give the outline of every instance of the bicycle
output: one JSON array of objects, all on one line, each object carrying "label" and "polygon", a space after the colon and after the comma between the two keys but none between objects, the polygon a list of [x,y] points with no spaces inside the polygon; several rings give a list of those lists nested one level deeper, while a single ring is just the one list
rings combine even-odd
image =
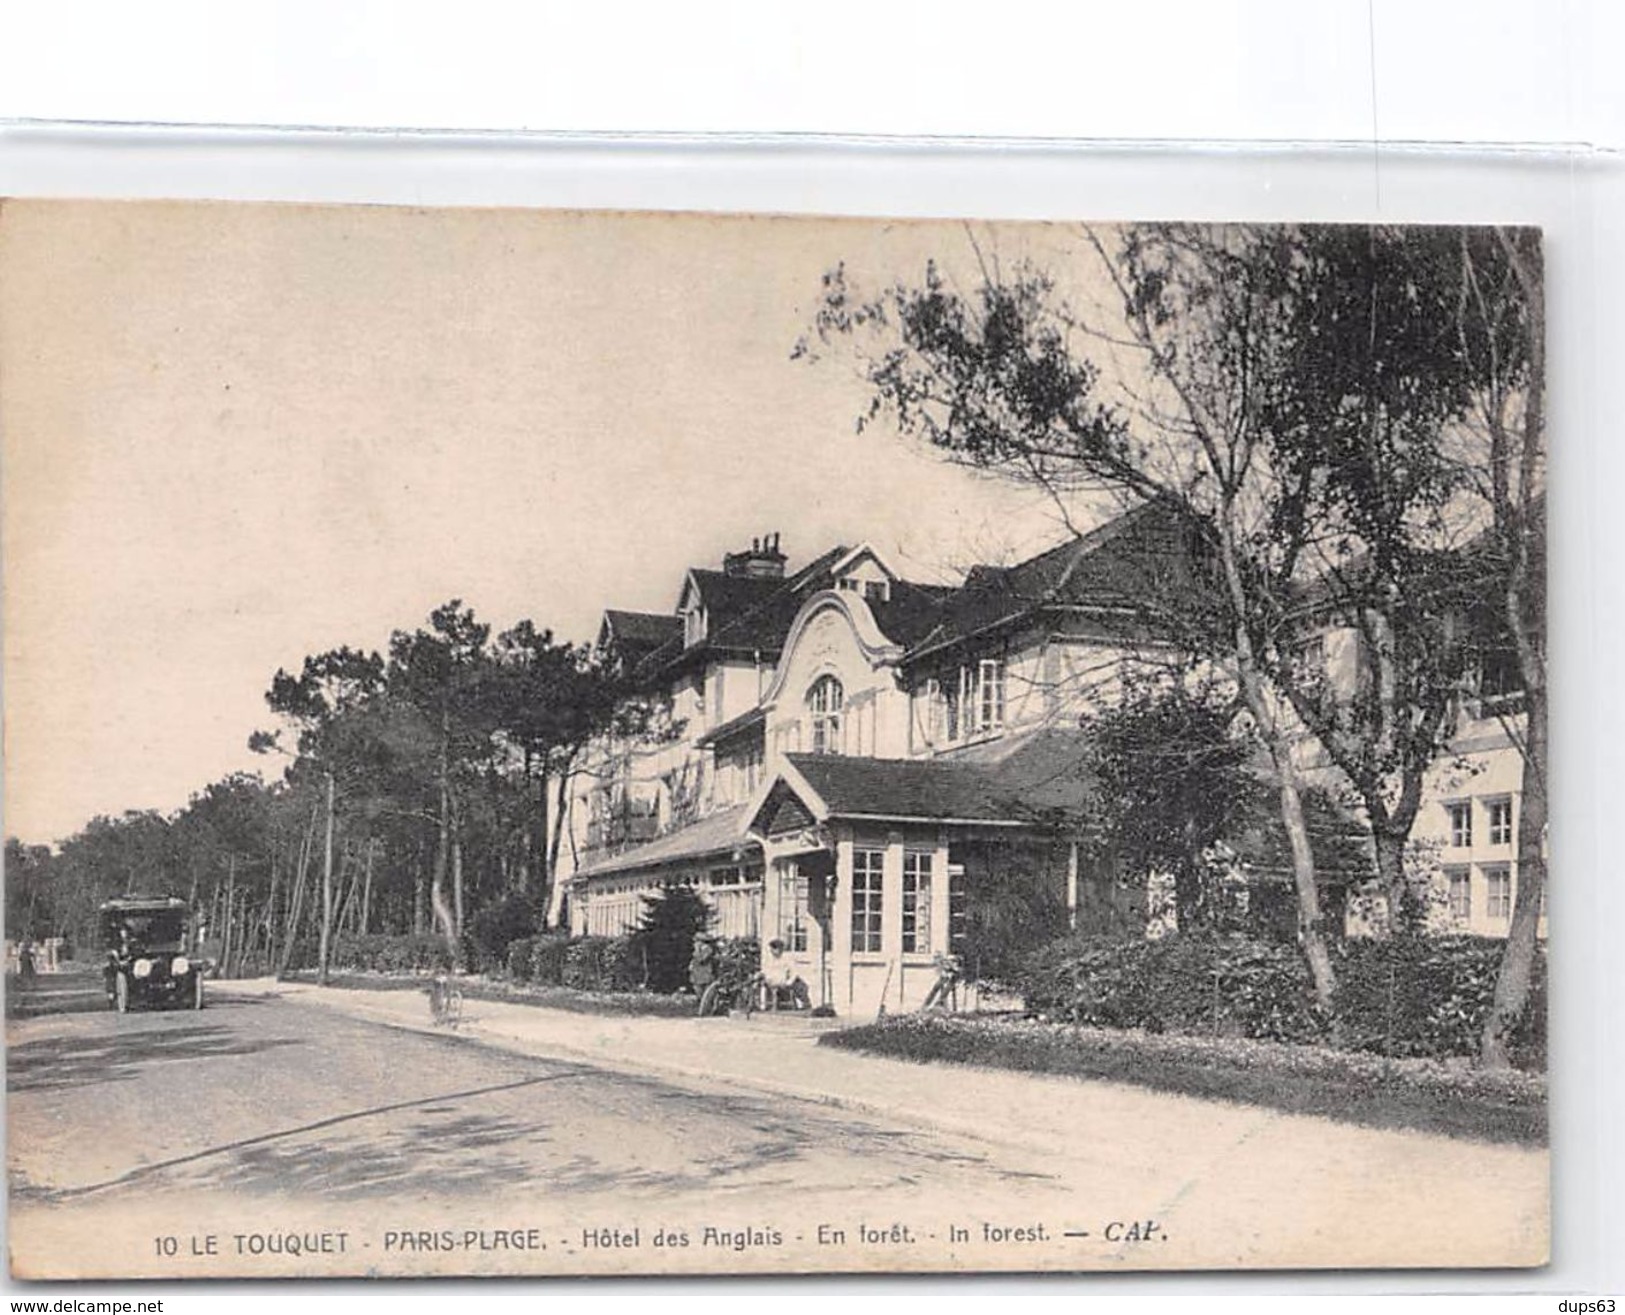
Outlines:
[{"label": "bicycle", "polygon": [[461,1019],[463,1007],[463,994],[460,986],[449,974],[439,973],[432,980],[428,988],[429,1001],[432,1020],[435,1025],[455,1028]]},{"label": "bicycle", "polygon": [[[747,1019],[757,1012],[777,1011],[785,994],[793,989],[788,985],[775,986],[768,981],[765,974],[759,972],[742,981],[726,982],[719,980],[709,983],[699,997],[697,1012],[699,1017],[727,1014],[737,1010]],[[811,1007],[804,986],[800,993],[792,996],[791,1008],[807,1009]]]},{"label": "bicycle", "polygon": [[932,960],[938,976],[922,1004],[922,1010],[944,1009],[950,1012],[958,1012],[958,988],[963,979],[962,967],[958,958],[953,955],[936,954]]}]

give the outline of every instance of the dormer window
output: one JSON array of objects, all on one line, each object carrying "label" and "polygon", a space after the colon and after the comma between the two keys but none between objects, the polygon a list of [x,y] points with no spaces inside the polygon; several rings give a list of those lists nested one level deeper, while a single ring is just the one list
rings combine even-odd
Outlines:
[{"label": "dormer window", "polygon": [[850,551],[831,567],[832,587],[841,592],[857,594],[870,603],[882,603],[890,600],[895,575],[869,545],[863,545]]},{"label": "dormer window", "polygon": [[693,647],[704,640],[706,631],[704,608],[696,604],[684,614],[684,633],[685,647]]},{"label": "dormer window", "polygon": [[807,698],[811,730],[811,752],[815,754],[838,754],[842,752],[842,714],[844,706],[844,690],[839,680],[834,675],[825,675],[815,682],[809,691]]}]

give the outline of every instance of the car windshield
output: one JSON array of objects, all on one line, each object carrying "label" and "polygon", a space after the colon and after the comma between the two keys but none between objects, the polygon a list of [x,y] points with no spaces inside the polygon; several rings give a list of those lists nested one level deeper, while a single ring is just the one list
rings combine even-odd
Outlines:
[{"label": "car windshield", "polygon": [[180,910],[166,910],[148,913],[127,912],[116,915],[111,921],[112,943],[117,946],[119,939],[119,929],[125,930],[130,948],[151,951],[179,951],[184,949],[184,917]]}]

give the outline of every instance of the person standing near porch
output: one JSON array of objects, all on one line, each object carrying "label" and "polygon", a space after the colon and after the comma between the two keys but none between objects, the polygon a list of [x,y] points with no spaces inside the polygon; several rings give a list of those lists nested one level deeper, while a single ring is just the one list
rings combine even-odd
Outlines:
[{"label": "person standing near porch", "polygon": [[703,936],[696,936],[693,942],[689,971],[690,986],[698,999],[698,1012],[701,1017],[706,1016],[715,1009],[717,973],[716,969],[717,947],[713,941]]}]

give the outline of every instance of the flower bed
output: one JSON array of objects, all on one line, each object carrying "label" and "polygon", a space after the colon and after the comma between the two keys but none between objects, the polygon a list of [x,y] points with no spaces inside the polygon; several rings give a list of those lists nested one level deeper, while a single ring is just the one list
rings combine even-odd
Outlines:
[{"label": "flower bed", "polygon": [[1523,1072],[1481,1071],[1457,1062],[1387,1058],[1314,1046],[1115,1030],[1023,1020],[915,1014],[824,1035],[818,1043],[918,1062],[948,1062],[1127,1083],[1179,1094],[1236,1101],[1378,1127],[1407,1128],[1491,1141],[1544,1144],[1546,1137],[1546,1084],[1543,1077]]}]

